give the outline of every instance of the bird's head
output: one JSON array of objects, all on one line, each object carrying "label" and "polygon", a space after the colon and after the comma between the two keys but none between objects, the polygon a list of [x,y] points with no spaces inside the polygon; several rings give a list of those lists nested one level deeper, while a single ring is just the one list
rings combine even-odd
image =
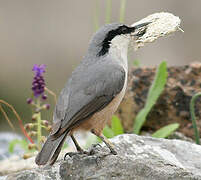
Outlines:
[{"label": "bird's head", "polygon": [[143,23],[133,27],[124,24],[118,23],[114,23],[105,25],[98,30],[92,38],[89,48],[89,53],[92,53],[99,57],[102,56],[104,56],[108,54],[109,51],[110,53],[111,48],[115,48],[118,50],[128,49],[128,46],[131,40],[134,36],[142,36],[146,31],[146,29],[147,25],[151,22],[146,22],[148,23]]}]

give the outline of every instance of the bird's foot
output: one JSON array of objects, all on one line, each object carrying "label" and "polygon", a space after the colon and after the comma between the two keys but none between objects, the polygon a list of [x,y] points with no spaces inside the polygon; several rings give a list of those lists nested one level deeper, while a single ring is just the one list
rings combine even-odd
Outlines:
[{"label": "bird's foot", "polygon": [[[103,147],[99,144],[92,144],[92,146],[88,154],[89,155],[94,155],[98,153],[99,151],[100,153],[100,149],[98,149],[98,145],[99,147]],[[109,145],[110,153],[110,154],[117,155],[117,151],[114,150],[114,147],[110,146]]]},{"label": "bird's foot", "polygon": [[99,144],[92,144],[91,149],[89,151],[89,155],[93,155],[97,153],[98,153],[98,148],[96,147],[100,146],[98,147],[103,147]]},{"label": "bird's foot", "polygon": [[110,149],[110,150],[113,155],[117,155],[117,153],[114,149]]},{"label": "bird's foot", "polygon": [[100,147],[102,147],[101,144],[97,143],[99,144],[92,144],[92,148],[95,148],[99,146]]},{"label": "bird's foot", "polygon": [[78,153],[76,152],[69,152],[64,155],[64,159],[65,161],[67,156],[68,156],[72,157]]}]

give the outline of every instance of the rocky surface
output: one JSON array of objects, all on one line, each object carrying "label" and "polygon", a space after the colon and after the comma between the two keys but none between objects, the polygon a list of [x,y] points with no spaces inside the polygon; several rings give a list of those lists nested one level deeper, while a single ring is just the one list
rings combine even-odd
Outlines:
[{"label": "rocky surface", "polygon": [[52,166],[41,167],[8,175],[8,176],[3,179],[10,180],[22,180],[31,179],[37,180],[42,179],[46,180],[55,179],[73,180],[84,179],[86,180],[99,179],[132,180],[167,180],[165,179],[174,180],[201,180],[201,146],[187,142],[179,140],[156,139],[151,137],[139,136],[132,134],[125,134],[116,137],[110,140],[116,145],[116,150],[118,151],[118,155],[111,155],[105,146],[101,147],[97,146],[93,148],[94,154],[90,156],[77,154],[71,157],[67,156],[66,160],[58,161]]},{"label": "rocky surface", "polygon": [[[168,77],[166,85],[164,90],[160,97],[146,119],[146,122],[143,126],[143,130],[147,132],[154,132],[160,128],[168,124],[174,123],[176,122],[180,124],[178,131],[188,137],[194,138],[194,133],[193,129],[190,115],[189,108],[190,101],[193,95],[201,91],[201,63],[191,63],[193,64],[182,66],[173,66],[168,67]],[[126,94],[118,109],[117,115],[122,121],[124,128],[127,132],[132,132],[133,128],[133,121],[140,110],[144,107],[149,89],[154,78],[155,74],[156,68],[146,67],[131,67],[129,74],[129,80]],[[201,97],[197,99],[196,106],[197,125],[201,133]]]},{"label": "rocky surface", "polygon": [[[27,159],[22,159],[23,153],[20,155],[16,155],[16,154],[11,156],[11,157],[4,159],[0,161],[0,180],[1,180],[1,177],[6,175],[11,174],[22,171],[29,170],[39,167],[35,164],[35,156],[37,153],[38,152],[34,152],[33,155],[34,156]],[[70,151],[74,151],[74,149],[70,147],[68,147],[63,150],[62,151],[60,157],[57,159],[59,160],[63,159],[63,157],[66,153]]]}]

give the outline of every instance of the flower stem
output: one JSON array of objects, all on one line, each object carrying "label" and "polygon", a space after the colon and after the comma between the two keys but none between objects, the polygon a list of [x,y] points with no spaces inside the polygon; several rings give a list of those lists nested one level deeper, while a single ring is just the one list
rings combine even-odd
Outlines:
[{"label": "flower stem", "polygon": [[45,91],[46,91],[54,97],[55,105],[57,102],[57,97],[55,93],[46,87],[45,86]]},{"label": "flower stem", "polygon": [[9,125],[12,129],[12,130],[16,130],[15,129],[12,123],[8,117],[7,113],[6,113],[0,103],[0,110],[4,116],[7,121]]},{"label": "flower stem", "polygon": [[33,141],[24,128],[22,121],[19,115],[16,111],[14,107],[5,101],[1,99],[0,98],[0,103],[4,104],[10,108],[16,117],[19,123],[19,125],[23,133],[31,143],[35,143]]},{"label": "flower stem", "polygon": [[[42,134],[41,129],[42,131],[42,124],[41,126],[42,121],[41,116],[41,112],[38,112],[36,117],[37,123],[37,138],[38,148],[40,151],[41,147],[41,140]],[[41,100],[37,99],[37,106],[40,107],[40,101]]]},{"label": "flower stem", "polygon": [[124,22],[125,12],[126,4],[126,0],[121,0],[120,11],[120,22],[123,23]]},{"label": "flower stem", "polygon": [[200,144],[200,140],[199,133],[196,122],[195,109],[195,101],[200,95],[201,97],[201,93],[198,93],[194,95],[191,100],[190,105],[190,110],[192,121],[193,126],[196,140],[197,145],[198,144]]}]

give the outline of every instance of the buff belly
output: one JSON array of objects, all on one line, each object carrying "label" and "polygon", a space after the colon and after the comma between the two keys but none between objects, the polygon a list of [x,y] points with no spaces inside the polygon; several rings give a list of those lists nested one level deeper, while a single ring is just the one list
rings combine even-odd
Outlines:
[{"label": "buff belly", "polygon": [[125,94],[127,83],[127,76],[126,78],[123,89],[122,90],[105,108],[100,111],[96,113],[91,117],[90,118],[85,120],[80,124],[74,127],[71,131],[72,134],[75,131],[80,131],[78,130],[85,131],[89,131],[93,129],[99,134],[101,134],[103,129],[109,120],[111,120],[113,114],[114,114],[122,100]]}]

